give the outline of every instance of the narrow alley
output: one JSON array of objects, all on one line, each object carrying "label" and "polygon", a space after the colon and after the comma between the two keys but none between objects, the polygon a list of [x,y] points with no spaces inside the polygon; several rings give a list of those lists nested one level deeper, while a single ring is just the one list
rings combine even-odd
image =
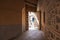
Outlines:
[{"label": "narrow alley", "polygon": [[0,0],[0,40],[60,40],[60,0]]}]

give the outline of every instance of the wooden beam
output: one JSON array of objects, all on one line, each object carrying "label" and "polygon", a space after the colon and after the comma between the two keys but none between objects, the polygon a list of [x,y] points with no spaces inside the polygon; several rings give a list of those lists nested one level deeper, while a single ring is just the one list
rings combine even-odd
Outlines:
[{"label": "wooden beam", "polygon": [[30,6],[37,7],[37,4],[32,3],[27,1],[25,1],[25,5],[26,4]]}]

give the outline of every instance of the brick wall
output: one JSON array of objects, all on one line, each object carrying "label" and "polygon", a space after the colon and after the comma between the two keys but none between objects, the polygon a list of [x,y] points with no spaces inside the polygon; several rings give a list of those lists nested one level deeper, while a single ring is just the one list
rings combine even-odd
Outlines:
[{"label": "brick wall", "polygon": [[[43,1],[39,1],[41,2],[37,4],[39,4],[39,8],[38,11],[41,11],[39,10],[44,11],[45,11],[45,24],[44,28],[45,26],[45,31],[44,31],[46,36],[46,40],[60,40],[60,0],[41,0]],[[42,13],[43,13],[43,12],[42,11]]]}]

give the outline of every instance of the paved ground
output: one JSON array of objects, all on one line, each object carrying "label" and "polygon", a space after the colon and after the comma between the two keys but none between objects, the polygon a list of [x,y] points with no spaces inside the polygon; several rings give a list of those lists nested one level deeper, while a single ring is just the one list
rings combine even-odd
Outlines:
[{"label": "paved ground", "polygon": [[22,33],[22,37],[21,35],[17,40],[44,40],[44,33],[42,31],[36,30],[30,30],[28,31],[23,34]]}]

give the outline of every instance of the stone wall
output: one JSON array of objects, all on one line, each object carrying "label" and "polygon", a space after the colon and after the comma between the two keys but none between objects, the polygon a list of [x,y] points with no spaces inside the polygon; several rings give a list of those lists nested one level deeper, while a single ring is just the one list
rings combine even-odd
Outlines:
[{"label": "stone wall", "polygon": [[43,1],[39,1],[41,2],[37,4],[39,4],[39,9],[37,10],[41,11],[39,10],[44,11],[45,11],[45,26],[43,27],[45,27],[44,31],[45,29],[44,33],[45,31],[46,40],[60,40],[60,0],[41,0]]}]

